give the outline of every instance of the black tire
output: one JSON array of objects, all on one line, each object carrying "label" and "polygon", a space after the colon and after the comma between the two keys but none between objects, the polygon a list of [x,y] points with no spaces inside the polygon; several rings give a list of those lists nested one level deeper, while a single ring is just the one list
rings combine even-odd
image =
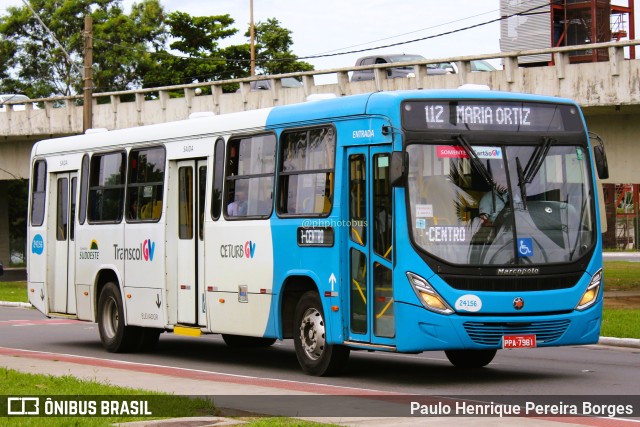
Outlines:
[{"label": "black tire", "polygon": [[141,337],[140,337],[137,350],[141,352],[150,352],[154,350],[159,340],[160,334],[165,331],[161,329],[141,327],[140,332]]},{"label": "black tire", "polygon": [[328,376],[338,374],[345,366],[348,360],[350,349],[344,346],[326,344],[324,312],[319,296],[316,292],[311,291],[304,294],[298,303],[295,310],[293,331],[296,356],[303,371],[309,375],[320,376]]},{"label": "black tire", "polygon": [[268,347],[274,344],[276,340],[275,338],[252,337],[246,336],[234,335],[226,334],[222,334],[222,337],[227,346],[235,348],[252,348]]},{"label": "black tire", "polygon": [[445,353],[450,362],[457,368],[466,369],[474,369],[481,368],[489,364],[493,359],[497,353],[497,349],[492,349],[488,350],[447,350]]},{"label": "black tire", "polygon": [[141,328],[132,326],[126,326],[124,323],[124,312],[122,298],[117,284],[113,282],[108,282],[103,289],[99,297],[98,304],[98,324],[101,341],[103,346],[107,351],[115,353],[121,353],[130,352],[136,350],[140,343],[142,332]]}]

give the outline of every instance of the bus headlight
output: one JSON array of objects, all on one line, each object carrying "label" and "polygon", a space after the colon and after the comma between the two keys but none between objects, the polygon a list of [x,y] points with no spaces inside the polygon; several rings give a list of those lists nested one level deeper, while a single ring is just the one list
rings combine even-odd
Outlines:
[{"label": "bus headlight", "polygon": [[590,283],[578,304],[576,307],[577,310],[583,310],[589,307],[595,303],[597,299],[601,285],[603,277],[603,272],[601,268],[593,275]]},{"label": "bus headlight", "polygon": [[407,276],[416,294],[426,308],[431,311],[442,314],[452,314],[454,311],[427,281],[421,277],[407,271]]}]

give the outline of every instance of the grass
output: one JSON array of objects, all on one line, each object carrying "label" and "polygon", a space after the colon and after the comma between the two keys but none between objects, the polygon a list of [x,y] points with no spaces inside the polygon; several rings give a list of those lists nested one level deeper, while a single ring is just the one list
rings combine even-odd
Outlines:
[{"label": "grass", "polygon": [[19,302],[28,302],[26,286],[26,282],[0,282],[0,301]]},{"label": "grass", "polygon": [[[102,400],[106,399],[120,401],[127,396],[133,400],[148,400],[150,408],[160,408],[161,414],[170,417],[187,417],[218,416],[217,411],[211,402],[204,398],[192,398],[123,387],[119,387],[92,381],[78,379],[69,375],[57,376],[24,373],[14,370],[0,367],[0,381],[3,387],[2,394],[6,396],[40,396],[40,413],[43,413],[43,405],[46,398],[50,397],[54,400],[60,396],[75,396],[71,399]],[[82,426],[95,427],[111,426],[115,423],[150,420],[158,417],[120,417],[116,416],[70,417],[61,416],[45,417],[4,417],[0,416],[0,425],[9,427],[14,426],[39,427],[43,425],[50,427]],[[256,418],[252,417],[242,417],[243,427],[264,427],[271,426],[294,427],[310,427],[319,426],[323,424],[291,418],[273,417]],[[0,404],[0,413],[4,414],[7,409],[3,400]]]},{"label": "grass", "polygon": [[640,339],[640,309],[614,309],[605,307],[603,315],[603,320],[601,330],[601,336],[621,338],[631,338]]},{"label": "grass", "polygon": [[[36,374],[28,374],[5,368],[0,368],[0,380],[2,384],[2,394],[10,396],[41,396],[40,413],[44,413],[43,406],[46,398],[64,395],[76,396],[80,399],[95,396],[104,399],[120,400],[127,395],[131,400],[147,398],[150,402],[161,402],[163,413],[179,416],[202,416],[215,415],[216,411],[211,402],[205,399],[195,399],[138,389],[119,387],[91,381],[81,380],[69,375],[59,377],[55,376]],[[89,426],[109,426],[115,423],[148,420],[149,417],[116,416],[76,417],[67,417],[63,416],[45,417],[30,416],[32,417],[0,417],[0,424],[7,426],[72,426],[76,425]]]},{"label": "grass", "polygon": [[610,261],[605,261],[604,264],[605,290],[640,290],[640,262]]}]

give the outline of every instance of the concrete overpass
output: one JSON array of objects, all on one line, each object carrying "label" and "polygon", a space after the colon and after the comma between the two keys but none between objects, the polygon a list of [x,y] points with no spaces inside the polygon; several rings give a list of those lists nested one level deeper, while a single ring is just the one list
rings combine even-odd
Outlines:
[{"label": "concrete overpass", "polygon": [[[532,93],[573,98],[583,107],[589,128],[604,138],[611,168],[610,183],[638,183],[640,179],[635,167],[640,163],[639,137],[640,133],[640,59],[629,59],[629,50],[640,44],[640,40],[625,41],[537,50],[434,59],[413,63],[415,77],[406,79],[386,79],[385,68],[389,68],[388,63],[374,66],[375,81],[349,82],[349,73],[359,67],[353,67],[280,75],[119,92],[93,94],[93,127],[110,130],[184,119],[192,113],[210,111],[219,114],[294,103],[304,102],[309,95],[331,93],[340,96],[384,90],[455,88],[463,84],[482,84],[496,90]],[[30,149],[35,141],[52,137],[82,133],[82,96],[35,99],[42,107],[36,109],[31,105],[21,112],[7,105],[6,111],[0,113],[0,260],[8,260],[7,213],[8,194],[1,180],[28,178]],[[573,53],[597,48],[608,50],[609,61],[573,64],[570,60]],[[470,72],[470,61],[478,59],[500,59],[504,65],[502,70],[491,72]],[[542,54],[553,58],[554,66],[519,67],[518,58]],[[458,74],[426,75],[427,64],[455,61]],[[270,90],[250,91],[250,80],[269,80]],[[302,86],[295,88],[283,87],[281,80],[285,77],[296,77],[302,80]],[[222,86],[229,83],[240,83],[240,90],[235,93],[223,93]],[[335,75],[335,84],[316,84],[316,78],[325,75]]]}]

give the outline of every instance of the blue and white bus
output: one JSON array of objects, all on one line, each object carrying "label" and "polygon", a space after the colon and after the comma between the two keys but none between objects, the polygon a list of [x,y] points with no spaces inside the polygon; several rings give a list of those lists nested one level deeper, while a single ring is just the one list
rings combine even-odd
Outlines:
[{"label": "blue and white bus", "polygon": [[30,303],[47,316],[63,315],[98,323],[102,345],[110,352],[151,351],[164,331],[188,335],[219,334],[232,346],[269,346],[277,340],[292,339],[302,371],[312,375],[334,375],[344,366],[352,349],[410,353],[443,349],[455,367],[481,367],[490,363],[498,349],[589,344],[598,341],[601,321],[603,279],[596,172],[606,176],[606,160],[601,144],[593,145],[579,106],[567,99],[477,90],[384,92],[330,99],[218,116],[203,114],[188,120],[122,130],[98,132],[37,142],[32,151],[29,221],[28,290]]}]

